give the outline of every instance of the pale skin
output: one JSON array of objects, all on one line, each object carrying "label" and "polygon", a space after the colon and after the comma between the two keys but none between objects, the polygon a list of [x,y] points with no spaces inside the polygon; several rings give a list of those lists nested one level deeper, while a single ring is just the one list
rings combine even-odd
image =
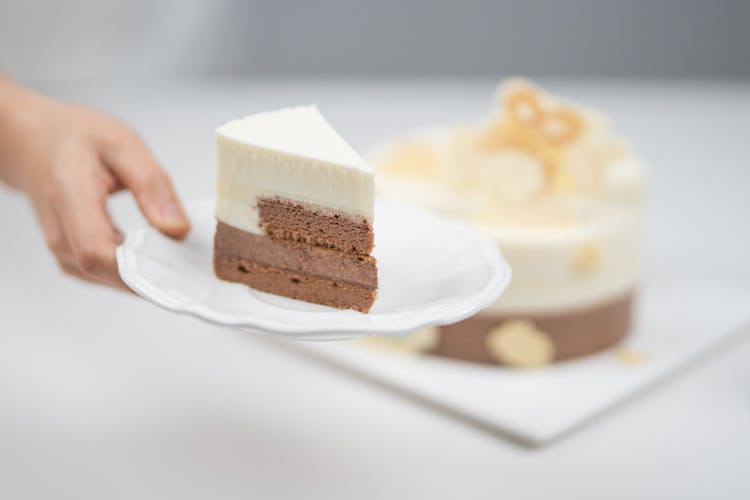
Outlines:
[{"label": "pale skin", "polygon": [[130,190],[143,214],[153,226],[168,236],[179,239],[188,233],[190,226],[170,179],[135,132],[116,118],[78,105],[62,102],[32,91],[0,74],[0,180],[10,187],[24,192],[34,209],[49,249],[64,273],[88,281],[128,291],[119,275],[115,258],[115,248],[123,241],[123,235],[114,225],[107,210],[106,199],[117,191]]}]

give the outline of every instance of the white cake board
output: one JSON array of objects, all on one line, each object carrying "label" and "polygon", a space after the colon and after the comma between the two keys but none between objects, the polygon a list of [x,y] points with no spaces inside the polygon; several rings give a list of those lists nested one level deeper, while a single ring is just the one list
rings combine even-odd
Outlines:
[{"label": "white cake board", "polygon": [[[725,282],[681,278],[655,282],[643,287],[638,301],[634,331],[622,345],[610,351],[583,359],[558,364],[539,370],[518,370],[460,362],[433,357],[409,355],[376,348],[362,340],[343,342],[295,342],[288,345],[381,385],[411,396],[434,407],[497,433],[531,445],[544,444],[578,427],[617,403],[637,393],[732,336],[750,332],[750,288]],[[643,356],[641,362],[623,360],[623,351]]]}]

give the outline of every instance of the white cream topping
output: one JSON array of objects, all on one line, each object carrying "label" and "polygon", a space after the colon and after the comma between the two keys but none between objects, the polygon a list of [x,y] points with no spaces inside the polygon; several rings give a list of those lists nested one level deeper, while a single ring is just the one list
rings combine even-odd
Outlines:
[{"label": "white cream topping", "polygon": [[[569,176],[540,187],[540,169],[523,150],[507,147],[472,155],[462,148],[462,139],[468,138],[469,149],[476,132],[468,126],[429,129],[373,150],[372,159],[377,166],[378,195],[414,202],[444,216],[470,222],[486,235],[496,241],[513,270],[513,281],[499,300],[480,314],[534,314],[566,311],[600,304],[633,289],[639,276],[644,228],[643,213],[646,174],[642,164],[627,148],[616,158],[599,167],[590,164],[587,155],[597,151],[598,141],[582,149],[585,154],[571,157]],[[590,133],[604,134],[603,125]],[[422,152],[403,156],[404,150]],[[560,194],[553,190],[561,185]]]},{"label": "white cream topping", "polygon": [[585,212],[577,214],[579,218],[576,223],[555,229],[545,228],[522,228],[478,227],[497,241],[514,274],[513,281],[502,297],[481,314],[551,313],[596,305],[612,299],[633,289],[639,277],[642,255],[643,226],[640,211],[620,204],[599,201],[592,204],[589,199]]},{"label": "white cream topping", "polygon": [[513,279],[509,287],[499,300],[480,314],[506,314],[549,313],[596,305],[633,289],[639,276],[644,227],[641,203],[629,198],[625,201],[588,197],[566,200],[559,212],[565,215],[565,221],[544,226],[477,223],[475,216],[490,200],[476,192],[470,195],[456,191],[440,183],[400,178],[378,172],[378,191],[381,196],[410,201],[448,217],[475,222],[476,228],[496,242],[513,270]]},{"label": "white cream topping", "polygon": [[314,106],[306,106],[261,113],[230,122],[217,129],[217,198],[215,216],[222,222],[250,232],[259,233],[257,199],[264,196],[277,196],[318,205],[373,220],[374,181],[371,167],[342,139]]}]

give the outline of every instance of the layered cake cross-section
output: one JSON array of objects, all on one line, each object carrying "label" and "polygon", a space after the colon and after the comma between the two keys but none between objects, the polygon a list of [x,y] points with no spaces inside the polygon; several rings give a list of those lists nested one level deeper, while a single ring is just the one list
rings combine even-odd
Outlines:
[{"label": "layered cake cross-section", "polygon": [[217,198],[215,212],[217,223],[214,244],[214,271],[219,278],[248,285],[259,290],[292,298],[339,308],[368,312],[375,299],[378,285],[376,259],[370,255],[374,244],[373,221],[374,182],[372,169],[337,133],[314,105],[252,115],[242,119],[231,121],[217,129]]}]

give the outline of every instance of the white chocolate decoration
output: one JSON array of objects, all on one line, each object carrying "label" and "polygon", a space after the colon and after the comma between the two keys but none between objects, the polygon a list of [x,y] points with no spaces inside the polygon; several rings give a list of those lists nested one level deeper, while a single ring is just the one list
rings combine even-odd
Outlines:
[{"label": "white chocolate decoration", "polygon": [[367,337],[362,340],[372,346],[377,347],[404,354],[416,354],[428,351],[436,347],[439,341],[439,332],[437,327],[427,327],[405,335],[382,335]]},{"label": "white chocolate decoration", "polygon": [[538,329],[534,323],[528,320],[507,320],[489,332],[485,340],[487,349],[496,360],[509,366],[527,368],[544,366],[552,362],[555,355],[554,343],[546,333]]},{"label": "white chocolate decoration", "polygon": [[264,196],[275,196],[318,205],[372,221],[373,214],[374,182],[372,169],[337,133],[314,106],[305,106],[252,115],[242,119],[231,121],[216,130],[217,150],[217,197],[215,215],[220,221],[245,231],[259,233],[257,199]]},{"label": "white chocolate decoration", "polygon": [[641,351],[632,348],[624,347],[615,352],[615,359],[621,363],[625,365],[632,366],[637,366],[642,364],[646,361],[647,357],[645,353]]},{"label": "white chocolate decoration", "polygon": [[472,169],[477,178],[477,182],[497,192],[499,197],[503,198],[512,203],[524,202],[532,198],[540,192],[544,185],[543,166],[534,158],[525,152],[512,150],[505,150],[491,153],[476,159],[477,165]]}]

